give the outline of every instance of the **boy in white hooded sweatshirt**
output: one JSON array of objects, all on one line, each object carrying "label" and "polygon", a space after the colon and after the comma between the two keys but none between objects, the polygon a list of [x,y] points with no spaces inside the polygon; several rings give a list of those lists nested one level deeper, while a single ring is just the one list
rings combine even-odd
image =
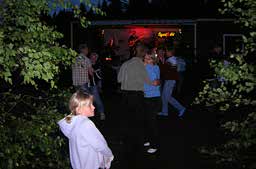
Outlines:
[{"label": "boy in white hooded sweatshirt", "polygon": [[114,157],[106,142],[104,138],[94,124],[88,117],[94,116],[94,111],[95,107],[93,105],[93,98],[91,95],[84,93],[80,91],[75,92],[70,99],[69,106],[71,114],[67,116],[58,122],[59,127],[63,133],[69,140],[69,148],[70,158],[71,164],[73,169],[94,169],[105,168],[109,169],[111,165],[111,161],[112,161]]}]

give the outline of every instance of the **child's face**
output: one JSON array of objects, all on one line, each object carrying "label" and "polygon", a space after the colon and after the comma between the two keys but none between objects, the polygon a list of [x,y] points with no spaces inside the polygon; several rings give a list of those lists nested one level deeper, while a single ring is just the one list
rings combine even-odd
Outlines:
[{"label": "child's face", "polygon": [[92,103],[91,101],[89,104],[90,105],[83,105],[80,107],[78,107],[78,111],[77,109],[78,114],[83,115],[89,117],[90,117],[94,116],[94,112],[95,108]]}]

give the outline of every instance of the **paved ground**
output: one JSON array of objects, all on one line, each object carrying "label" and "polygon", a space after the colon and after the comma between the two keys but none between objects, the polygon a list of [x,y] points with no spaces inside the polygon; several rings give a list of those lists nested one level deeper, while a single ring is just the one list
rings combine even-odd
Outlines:
[{"label": "paved ground", "polygon": [[[183,119],[179,119],[175,111],[171,109],[169,117],[159,117],[158,123],[160,142],[160,150],[154,155],[145,154],[144,160],[145,160],[146,169],[209,169],[209,160],[205,159],[197,150],[199,146],[212,143],[215,139],[215,129],[216,123],[215,116],[193,108],[186,113]],[[120,130],[120,119],[122,115],[122,108],[120,104],[121,96],[117,94],[110,93],[104,96],[104,103],[106,107],[107,117],[106,121],[103,123],[95,121],[106,138],[115,156],[115,159],[112,166],[112,169],[122,169],[124,164],[123,162],[123,146],[121,138],[122,134]],[[188,96],[183,98],[184,104],[188,104],[192,99],[192,97]]]},{"label": "paved ground", "polygon": [[[199,77],[200,71],[193,68],[189,70],[185,78],[184,84],[182,89],[182,93],[179,100],[190,110],[186,112],[183,119],[179,119],[174,109],[170,109],[169,117],[158,117],[158,124],[160,144],[160,150],[154,155],[148,155],[146,152],[144,159],[145,169],[213,169],[214,164],[210,164],[209,159],[203,156],[198,152],[198,148],[203,145],[208,144],[216,143],[216,123],[217,125],[216,115],[202,110],[202,107],[199,109],[195,107],[191,107],[190,104],[200,88],[200,81]],[[107,114],[107,118],[104,123],[95,121],[97,125],[106,138],[115,156],[111,169],[123,169],[125,164],[123,163],[124,159],[124,156],[122,140],[122,133],[120,130],[120,120],[122,116],[121,95],[115,92],[116,85],[111,85],[110,81],[113,81],[117,78],[111,74],[108,80],[108,86],[105,85],[104,98],[103,98]]]}]

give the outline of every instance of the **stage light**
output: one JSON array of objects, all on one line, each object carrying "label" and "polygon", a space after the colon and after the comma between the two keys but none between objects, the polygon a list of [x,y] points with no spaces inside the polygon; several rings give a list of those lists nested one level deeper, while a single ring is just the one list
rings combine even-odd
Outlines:
[{"label": "stage light", "polygon": [[106,61],[112,61],[112,58],[105,58]]}]

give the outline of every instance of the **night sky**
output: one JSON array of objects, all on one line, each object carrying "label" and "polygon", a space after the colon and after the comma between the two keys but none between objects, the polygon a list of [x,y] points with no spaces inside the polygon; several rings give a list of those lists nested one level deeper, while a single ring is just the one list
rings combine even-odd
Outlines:
[{"label": "night sky", "polygon": [[[56,9],[51,11],[50,15],[53,15],[55,12],[58,13],[62,10],[64,9],[61,7],[57,7]],[[91,0],[91,3],[96,6],[97,6],[99,2],[101,3],[104,1],[102,0]],[[80,0],[71,0],[73,4],[75,4],[79,5],[80,4]],[[105,1],[110,2],[108,0]]]}]

